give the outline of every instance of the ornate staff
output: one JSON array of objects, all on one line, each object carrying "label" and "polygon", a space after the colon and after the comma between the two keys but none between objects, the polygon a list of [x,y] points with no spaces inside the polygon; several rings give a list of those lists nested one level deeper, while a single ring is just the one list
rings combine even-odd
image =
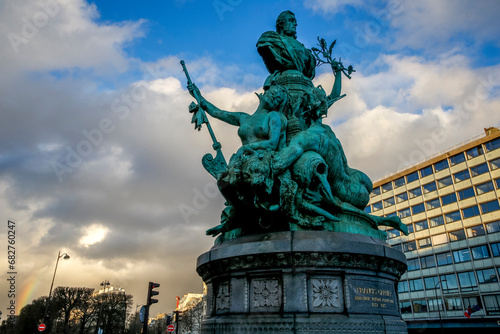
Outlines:
[{"label": "ornate staff", "polygon": [[[202,159],[202,164],[209,173],[217,179],[218,175],[228,166],[221,150],[222,146],[217,140],[205,112],[201,106],[201,98],[195,89],[192,93],[198,104],[192,102],[189,107],[189,112],[194,114],[193,115],[191,123],[195,123],[195,128],[199,131],[201,130],[201,126],[205,123],[212,139],[213,143],[212,147],[217,152],[215,159],[211,153],[205,154]],[[194,83],[192,82],[186,67],[184,60],[179,61],[187,78],[188,90],[190,86],[194,86]]]}]

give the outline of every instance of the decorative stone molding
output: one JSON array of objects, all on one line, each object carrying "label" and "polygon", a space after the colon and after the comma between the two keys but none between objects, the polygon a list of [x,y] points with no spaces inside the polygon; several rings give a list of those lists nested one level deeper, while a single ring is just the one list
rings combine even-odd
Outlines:
[{"label": "decorative stone molding", "polygon": [[339,308],[341,305],[339,298],[339,284],[338,280],[328,279],[311,279],[312,287],[312,308],[334,307]]},{"label": "decorative stone molding", "polygon": [[223,283],[219,285],[218,285],[217,289],[216,302],[216,309],[217,311],[224,310],[229,310],[230,308],[230,284],[228,283]]},{"label": "decorative stone molding", "polygon": [[270,280],[257,279],[253,281],[253,305],[255,308],[264,307],[279,307],[280,302],[279,291],[279,281],[274,279]]},{"label": "decorative stone molding", "polygon": [[407,267],[405,263],[393,260],[389,258],[360,254],[327,253],[311,252],[312,253],[301,252],[271,253],[269,254],[258,254],[246,255],[214,261],[201,265],[197,269],[198,274],[205,280],[212,276],[213,273],[224,274],[258,267],[264,269],[271,269],[291,267],[339,268],[346,269],[365,269],[383,272],[395,276],[399,279],[406,270]]}]

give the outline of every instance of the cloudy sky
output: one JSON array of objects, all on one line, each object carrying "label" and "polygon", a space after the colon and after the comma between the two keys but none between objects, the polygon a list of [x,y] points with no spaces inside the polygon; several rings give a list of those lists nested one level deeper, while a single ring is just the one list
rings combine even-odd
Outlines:
[{"label": "cloudy sky", "polygon": [[[202,291],[202,283],[195,271],[196,257],[210,248],[214,242],[204,231],[218,224],[223,203],[212,178],[201,166],[200,157],[212,151],[210,138],[205,128],[201,132],[193,131],[187,107],[191,101],[179,61],[184,58],[192,77],[208,100],[227,110],[253,112],[258,101],[254,93],[260,91],[267,73],[254,45],[262,32],[273,30],[277,15],[287,8],[297,13],[299,41],[312,48],[318,35],[329,41],[338,40],[333,53],[357,70],[350,81],[344,80],[343,91],[348,96],[334,105],[326,119],[341,140],[351,166],[365,171],[373,180],[482,133],[485,127],[500,125],[500,4],[497,0],[383,1],[312,0],[276,1],[217,0],[213,1],[177,0],[123,1],[95,0],[1,0],[0,9],[0,245],[7,245],[7,220],[16,223],[17,310],[34,299],[48,294],[58,251],[69,253],[71,260],[60,262],[55,285],[95,287],[105,279],[133,294],[135,303],[144,304],[148,280],[160,283],[159,304],[152,306],[151,314],[173,310],[176,295]],[[235,128],[213,120],[212,125],[227,158],[239,147]],[[315,83],[331,89],[333,77],[327,68],[319,68]],[[7,314],[6,278],[0,280],[1,310]],[[6,260],[2,260],[2,277],[7,276]],[[6,246],[2,246],[2,256],[7,259]]]}]

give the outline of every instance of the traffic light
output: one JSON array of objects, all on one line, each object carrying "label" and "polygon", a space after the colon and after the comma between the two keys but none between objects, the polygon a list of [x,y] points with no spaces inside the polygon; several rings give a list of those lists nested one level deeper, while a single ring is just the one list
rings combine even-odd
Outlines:
[{"label": "traffic light", "polygon": [[[151,297],[158,295],[159,293],[158,291],[154,291],[153,289],[158,288],[161,284],[150,282],[149,281],[147,297],[147,302],[144,309],[145,310],[144,315],[143,330],[142,334],[147,334],[148,332],[149,307],[153,304],[158,302],[158,300]],[[142,313],[142,308],[141,311]]]},{"label": "traffic light", "polygon": [[151,282],[149,282],[148,293],[147,301],[147,305],[149,306],[153,304],[158,302],[158,300],[151,297],[158,295],[160,293],[157,291],[152,290],[160,286],[160,284]]}]

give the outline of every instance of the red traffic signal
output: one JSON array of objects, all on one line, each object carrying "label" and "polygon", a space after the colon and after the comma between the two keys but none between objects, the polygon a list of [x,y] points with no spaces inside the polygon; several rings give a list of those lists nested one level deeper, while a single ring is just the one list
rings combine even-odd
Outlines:
[{"label": "red traffic signal", "polygon": [[158,300],[153,298],[152,297],[159,294],[159,292],[157,291],[152,290],[156,288],[157,288],[161,285],[159,283],[149,282],[148,291],[147,305],[150,306],[150,305],[158,302]]}]

